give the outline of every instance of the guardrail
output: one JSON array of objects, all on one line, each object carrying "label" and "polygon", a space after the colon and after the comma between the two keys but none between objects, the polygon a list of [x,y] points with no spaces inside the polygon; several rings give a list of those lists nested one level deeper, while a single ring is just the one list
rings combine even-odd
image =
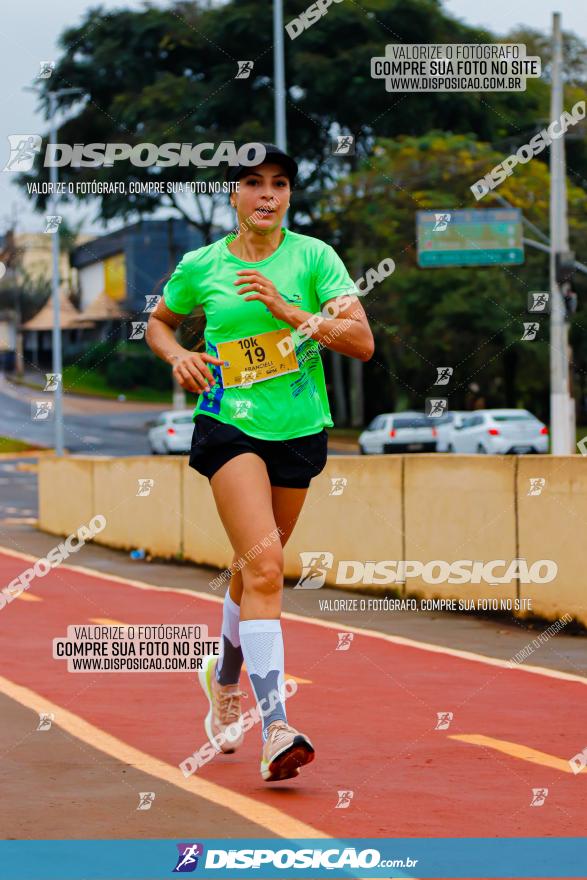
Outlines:
[{"label": "guardrail", "polygon": [[[301,552],[332,553],[332,562],[326,573],[326,584],[335,585],[339,561],[431,560],[526,560],[528,565],[542,558],[556,561],[557,575],[550,583],[524,583],[518,578],[506,584],[429,584],[420,577],[409,577],[406,584],[396,585],[403,595],[446,598],[532,599],[532,613],[551,620],[567,612],[587,627],[587,583],[583,542],[587,523],[587,467],[582,456],[486,456],[419,454],[402,456],[331,456],[323,473],[313,481],[299,520],[285,548],[285,576],[297,580],[301,571]],[[142,457],[125,458],[69,457],[39,461],[39,528],[52,534],[68,535],[99,513],[106,517],[107,525],[94,541],[121,550],[141,547],[154,556],[184,559],[222,569],[232,564],[233,553],[216,510],[208,480],[189,468],[184,457]]]}]

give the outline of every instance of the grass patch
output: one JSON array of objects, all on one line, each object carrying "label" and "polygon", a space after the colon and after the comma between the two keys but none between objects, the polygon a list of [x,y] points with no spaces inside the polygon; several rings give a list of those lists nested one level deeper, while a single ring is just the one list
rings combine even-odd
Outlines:
[{"label": "grass patch", "polygon": [[2,436],[0,436],[0,453],[6,453],[26,451],[35,451],[41,449],[40,447],[32,445],[20,440]]},{"label": "grass patch", "polygon": [[349,440],[357,441],[360,434],[365,429],[359,428],[341,428],[336,427],[327,429],[329,436],[334,439]]},{"label": "grass patch", "polygon": [[64,391],[74,393],[113,399],[117,399],[120,394],[124,394],[127,401],[162,403],[172,403],[172,390],[165,391],[143,387],[120,390],[113,388],[109,385],[104,375],[93,370],[84,369],[74,365],[69,365],[63,368],[63,385]]},{"label": "grass patch", "polygon": [[[146,386],[132,389],[117,389],[110,386],[104,375],[93,370],[73,365],[63,367],[63,386],[65,392],[108,399],[117,399],[120,394],[124,394],[127,401],[139,402],[172,404],[172,390],[167,391],[151,388]],[[11,375],[10,380],[12,384],[30,388],[36,391],[42,391],[44,387],[44,382],[32,382]],[[192,404],[188,400],[187,407]]]}]

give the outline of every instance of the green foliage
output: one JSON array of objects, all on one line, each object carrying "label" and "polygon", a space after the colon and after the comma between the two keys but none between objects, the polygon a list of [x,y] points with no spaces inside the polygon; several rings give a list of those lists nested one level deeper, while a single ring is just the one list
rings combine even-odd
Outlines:
[{"label": "green foliage", "polygon": [[106,380],[111,387],[124,390],[142,387],[147,387],[153,390],[168,390],[170,385],[170,371],[168,366],[148,351],[132,352],[126,347],[119,350],[108,360],[104,373]]},{"label": "green foliage", "polygon": [[6,276],[0,283],[0,309],[12,309],[19,314],[23,323],[34,317],[51,296],[51,279],[37,275],[33,275],[21,268],[16,278]]},{"label": "green foliage", "polygon": [[29,444],[23,441],[9,437],[0,436],[0,454],[12,452],[21,452],[31,450],[42,448],[37,446]]},{"label": "green foliage", "polygon": [[155,390],[168,391],[171,383],[169,367],[146,348],[137,348],[136,343],[119,342],[113,346],[112,342],[104,342],[90,345],[82,354],[70,355],[63,361],[67,364],[75,364],[81,374],[94,372],[104,377],[111,389],[123,391],[138,388],[148,388]]},{"label": "green foliage", "polygon": [[[403,407],[423,408],[425,397],[443,395],[445,390],[434,385],[437,366],[452,366],[455,374],[447,391],[451,408],[468,408],[479,402],[486,406],[527,406],[546,419],[548,412],[548,322],[543,317],[538,338],[532,342],[521,342],[524,321],[532,320],[527,311],[527,292],[548,289],[548,263],[546,254],[527,248],[525,265],[482,268],[421,269],[417,266],[416,211],[479,208],[468,187],[504,157],[473,137],[432,131],[423,136],[378,141],[371,156],[322,200],[320,207],[325,237],[335,237],[356,278],[388,256],[394,259],[397,270],[362,299],[376,339],[376,354],[366,367],[367,416]],[[536,160],[517,167],[514,174],[499,187],[499,195],[513,206],[523,208],[524,215],[546,233],[548,229],[548,170],[543,161]],[[570,184],[568,188],[571,237],[578,249],[586,239],[587,227],[583,190]],[[485,197],[482,207],[500,207],[500,203],[492,196]],[[574,324],[583,324],[585,312],[578,312]],[[584,331],[579,349],[583,358],[586,337]],[[578,278],[576,288],[583,291],[586,285]]]},{"label": "green foliage", "polygon": [[71,364],[75,363],[80,369],[87,370],[96,370],[103,373],[109,357],[114,356],[122,343],[113,346],[111,341],[97,343],[90,343],[86,349],[81,354],[72,352],[64,353],[63,359],[65,365]]},{"label": "green foliage", "polygon": [[[419,43],[492,42],[495,35],[455,20],[437,0],[364,0],[330,5],[327,14],[295,40],[285,42],[289,150],[302,164],[302,177],[292,200],[291,227],[325,238],[336,247],[356,278],[387,255],[396,260],[397,271],[370,294],[365,302],[377,340],[376,356],[365,368],[368,415],[402,405],[420,407],[433,388],[436,366],[454,365],[455,381],[450,390],[451,406],[468,406],[481,399],[487,404],[529,405],[543,417],[547,412],[548,350],[544,331],[535,343],[520,343],[528,290],[545,288],[548,277],[547,256],[528,249],[524,267],[420,270],[415,261],[415,210],[481,206],[473,201],[469,186],[549,122],[549,46],[544,35],[525,27],[516,36],[544,61],[544,78],[528,81],[525,93],[387,93],[383,81],[370,78],[371,57],[383,55],[388,42]],[[80,86],[87,95],[82,102],[68,94],[60,99],[61,109],[69,111],[58,138],[68,143],[116,142],[191,143],[274,139],[273,35],[270,5],[260,6],[257,0],[235,0],[213,5],[203,0],[177,1],[161,9],[148,4],[139,10],[92,8],[60,37],[61,54],[51,81],[41,81],[45,110],[49,88]],[[137,219],[170,204],[209,240],[227,196],[184,199],[109,194],[98,199],[101,219]],[[518,168],[497,192],[548,233],[548,153]],[[580,259],[585,263],[585,181],[587,177],[587,143],[578,126],[567,145],[571,239]],[[110,168],[60,168],[60,180],[144,181],[153,178],[177,182],[218,176],[218,170],[188,168],[137,168],[125,162]],[[118,348],[107,367],[111,382],[163,381],[149,360]],[[585,45],[566,34],[566,107],[585,97]],[[576,377],[584,396],[587,371],[587,320],[582,304],[571,325]],[[346,158],[331,154],[331,135],[349,133],[356,135],[357,155]],[[254,56],[254,71],[248,79],[236,80],[237,59]],[[288,0],[286,22],[306,9],[308,0]],[[48,180],[48,169],[36,169],[19,181]],[[575,284],[581,304],[587,293],[582,275]],[[487,196],[483,208],[501,204],[492,196]],[[46,210],[46,199],[38,196],[37,208]],[[94,354],[94,369],[106,369]]]},{"label": "green foliage", "polygon": [[[84,101],[67,94],[59,102],[71,114],[60,130],[60,139],[68,143],[114,142],[191,143],[274,139],[273,35],[270,7],[261,10],[257,0],[234,0],[215,6],[196,0],[159,8],[150,5],[135,11],[97,7],[87,10],[81,22],[65,31],[60,38],[61,55],[50,81],[41,81],[41,88],[81,87],[86,94]],[[302,181],[292,204],[292,223],[318,222],[311,202],[303,193],[326,189],[356,160],[331,155],[332,131],[355,133],[359,156],[368,156],[376,138],[394,138],[405,135],[422,136],[435,129],[465,134],[473,131],[481,140],[495,142],[536,130],[537,120],[548,119],[549,93],[545,82],[530,80],[526,93],[389,94],[382,81],[370,78],[371,57],[384,55],[386,43],[485,42],[495,39],[489,32],[460,23],[445,11],[438,0],[364,0],[360,3],[333,4],[319,22],[293,41],[286,39],[286,70],[289,149],[303,164]],[[194,196],[191,201],[174,197],[109,194],[99,198],[101,219],[144,217],[163,204],[171,204],[208,237],[219,206],[226,206],[226,196]],[[118,161],[113,168],[60,168],[60,179],[124,181],[153,179],[180,181],[218,176],[218,169],[136,167]],[[238,59],[247,54],[242,47],[255,47],[254,70],[248,79],[235,79]],[[289,0],[285,22],[304,11],[308,0]],[[587,176],[587,155],[577,156],[576,172]],[[48,169],[37,169],[20,181],[47,178]],[[44,210],[46,200],[40,195],[36,205]]]}]

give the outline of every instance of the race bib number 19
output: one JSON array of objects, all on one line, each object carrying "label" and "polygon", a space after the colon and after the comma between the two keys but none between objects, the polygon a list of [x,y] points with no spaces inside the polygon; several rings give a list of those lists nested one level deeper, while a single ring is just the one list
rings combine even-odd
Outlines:
[{"label": "race bib number 19", "polygon": [[283,355],[277,344],[289,337],[291,341],[291,330],[284,328],[217,344],[218,356],[225,362],[221,369],[224,388],[244,386],[300,370],[293,345],[282,346],[288,353]]}]

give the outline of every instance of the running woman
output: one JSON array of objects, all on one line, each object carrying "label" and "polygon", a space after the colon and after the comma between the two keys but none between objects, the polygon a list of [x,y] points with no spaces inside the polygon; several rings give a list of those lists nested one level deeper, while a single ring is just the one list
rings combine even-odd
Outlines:
[{"label": "running woman", "polygon": [[[272,144],[265,144],[264,160],[252,166],[228,166],[227,181],[239,181],[239,191],[230,193],[230,201],[238,216],[238,230],[207,246],[185,254],[163,290],[163,295],[149,321],[146,339],[153,352],[173,366],[173,374],[184,389],[199,394],[189,465],[208,478],[220,517],[234,551],[230,584],[224,599],[220,656],[210,657],[199,678],[210,704],[205,733],[218,751],[232,752],[243,742],[239,680],[243,659],[259,706],[262,726],[261,776],[269,782],[298,776],[299,768],[315,758],[311,740],[287,722],[284,693],[284,647],[280,620],[284,579],[283,548],[295,526],[312,479],[322,471],[327,461],[327,427],[332,425],[320,352],[322,346],[366,362],[374,351],[373,337],[353,282],[333,248],[316,238],[296,233],[282,226],[297,172],[295,160]],[[204,308],[206,353],[189,352],[176,341],[175,330],[196,305]]]}]

